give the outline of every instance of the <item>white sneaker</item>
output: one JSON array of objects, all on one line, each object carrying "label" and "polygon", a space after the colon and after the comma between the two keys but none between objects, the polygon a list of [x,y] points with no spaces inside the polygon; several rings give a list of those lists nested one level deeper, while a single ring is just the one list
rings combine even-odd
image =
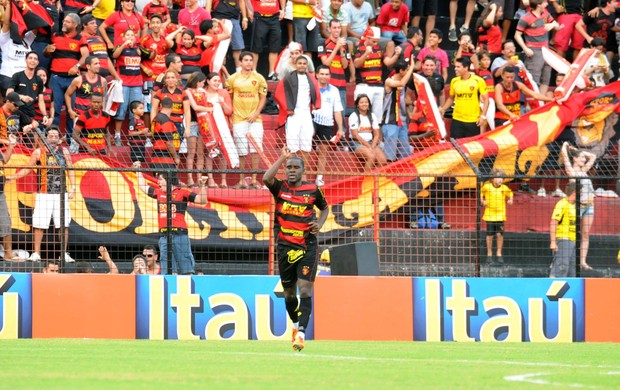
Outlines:
[{"label": "white sneaker", "polygon": [[317,178],[315,182],[317,186],[321,187],[325,185],[325,183],[323,179],[319,179]]},{"label": "white sneaker", "polygon": [[145,144],[145,148],[149,148],[153,147],[153,146],[152,142],[150,138],[147,138]]},{"label": "white sneaker", "polygon": [[181,154],[186,154],[187,152],[187,140],[184,138],[180,145],[180,147],[178,153]]},{"label": "white sneaker", "polygon": [[546,197],[546,192],[545,188],[540,188],[537,192],[537,196],[542,197]]},{"label": "white sneaker", "polygon": [[552,192],[551,196],[555,197],[559,197],[562,198],[566,196],[566,195],[562,190],[558,188]]},{"label": "white sneaker", "polygon": [[74,263],[75,261],[70,255],[68,252],[65,252],[64,255],[64,262],[67,263]]},{"label": "white sneaker", "polygon": [[79,151],[79,144],[75,141],[72,138],[69,148],[71,154],[77,154]]},{"label": "white sneaker", "polygon": [[39,253],[35,252],[33,252],[28,259],[30,261],[37,262],[41,260],[41,257]]}]

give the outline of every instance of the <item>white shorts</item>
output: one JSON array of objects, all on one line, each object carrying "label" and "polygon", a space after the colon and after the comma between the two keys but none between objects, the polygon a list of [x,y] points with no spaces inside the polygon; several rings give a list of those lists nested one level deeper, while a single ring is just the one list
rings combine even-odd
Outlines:
[{"label": "white shorts", "polygon": [[357,84],[354,91],[354,100],[361,94],[365,94],[369,97],[372,107],[372,111],[380,122],[382,121],[383,103],[385,91],[383,86],[377,86],[365,84]]},{"label": "white shorts", "polygon": [[[51,217],[53,217],[55,228],[60,228],[60,207],[61,201],[60,194],[55,194],[37,193],[36,196],[35,206],[32,217],[33,222],[32,224],[34,228],[43,229],[49,229]],[[68,195],[65,193],[65,227],[69,227],[71,218]]]},{"label": "white shorts", "polygon": [[312,149],[312,141],[315,129],[314,128],[312,116],[310,111],[304,111],[299,113],[295,113],[287,118],[286,125],[286,140],[287,146],[291,153],[296,153],[297,151],[310,152]]},{"label": "white shorts", "polygon": [[263,135],[264,131],[262,122],[241,122],[233,125],[233,134],[234,140],[239,156],[245,156],[249,153],[258,153],[249,142],[247,135],[251,134],[258,145],[262,146],[263,140]]}]

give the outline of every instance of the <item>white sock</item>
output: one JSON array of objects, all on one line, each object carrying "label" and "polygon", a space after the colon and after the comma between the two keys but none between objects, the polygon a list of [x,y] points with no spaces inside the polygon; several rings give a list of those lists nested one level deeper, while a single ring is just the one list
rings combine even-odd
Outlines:
[{"label": "white sock", "polygon": [[294,324],[293,322],[293,329],[298,330],[299,326],[299,322],[295,322]]},{"label": "white sock", "polygon": [[323,175],[317,175],[316,178],[317,182],[318,181],[323,179]]}]

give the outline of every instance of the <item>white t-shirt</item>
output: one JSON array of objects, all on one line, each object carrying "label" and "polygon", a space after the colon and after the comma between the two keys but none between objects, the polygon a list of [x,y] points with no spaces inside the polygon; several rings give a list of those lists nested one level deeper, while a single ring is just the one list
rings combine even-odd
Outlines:
[{"label": "white t-shirt", "polygon": [[298,82],[298,86],[296,106],[294,110],[295,113],[298,113],[302,111],[306,112],[310,111],[311,98],[310,97],[310,88],[308,76],[305,74],[297,74]]},{"label": "white t-shirt", "polygon": [[353,138],[353,130],[357,130],[361,138],[368,142],[371,142],[373,138],[373,130],[379,129],[379,122],[375,114],[372,112],[372,127],[368,117],[366,116],[358,117],[357,113],[353,112],[349,117],[349,135],[353,141],[358,141]]},{"label": "white t-shirt", "polygon": [[334,112],[343,112],[343,107],[341,101],[339,92],[337,88],[329,84],[326,89],[320,89],[321,99],[321,109],[313,111],[314,117],[314,122],[320,125],[327,126],[334,126]]},{"label": "white t-shirt", "polygon": [[0,31],[0,48],[2,51],[2,63],[0,67],[0,74],[10,78],[16,73],[26,69],[26,54],[31,51],[30,47],[34,40],[36,35],[30,31],[26,33],[23,39],[25,45],[18,45],[13,42],[10,36],[10,32],[4,32]]}]

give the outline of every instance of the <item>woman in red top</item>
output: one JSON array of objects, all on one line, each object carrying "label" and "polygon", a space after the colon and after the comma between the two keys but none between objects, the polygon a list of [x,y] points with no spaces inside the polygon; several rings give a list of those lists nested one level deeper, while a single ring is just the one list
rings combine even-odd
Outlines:
[{"label": "woman in red top", "polygon": [[478,51],[486,50],[488,52],[492,55],[491,61],[492,60],[501,55],[502,35],[501,29],[499,26],[499,22],[503,17],[503,8],[494,3],[492,3],[483,11],[476,24],[476,27],[478,35]]},{"label": "woman in red top", "polygon": [[[207,47],[203,41],[209,41],[213,38],[201,35],[196,37],[194,32],[184,26],[180,26],[176,31],[166,36],[166,41],[171,48],[171,51],[180,56],[183,63],[181,74],[182,80],[187,80],[192,73],[201,71],[201,61],[202,53]],[[181,34],[179,39],[179,32]]]}]

